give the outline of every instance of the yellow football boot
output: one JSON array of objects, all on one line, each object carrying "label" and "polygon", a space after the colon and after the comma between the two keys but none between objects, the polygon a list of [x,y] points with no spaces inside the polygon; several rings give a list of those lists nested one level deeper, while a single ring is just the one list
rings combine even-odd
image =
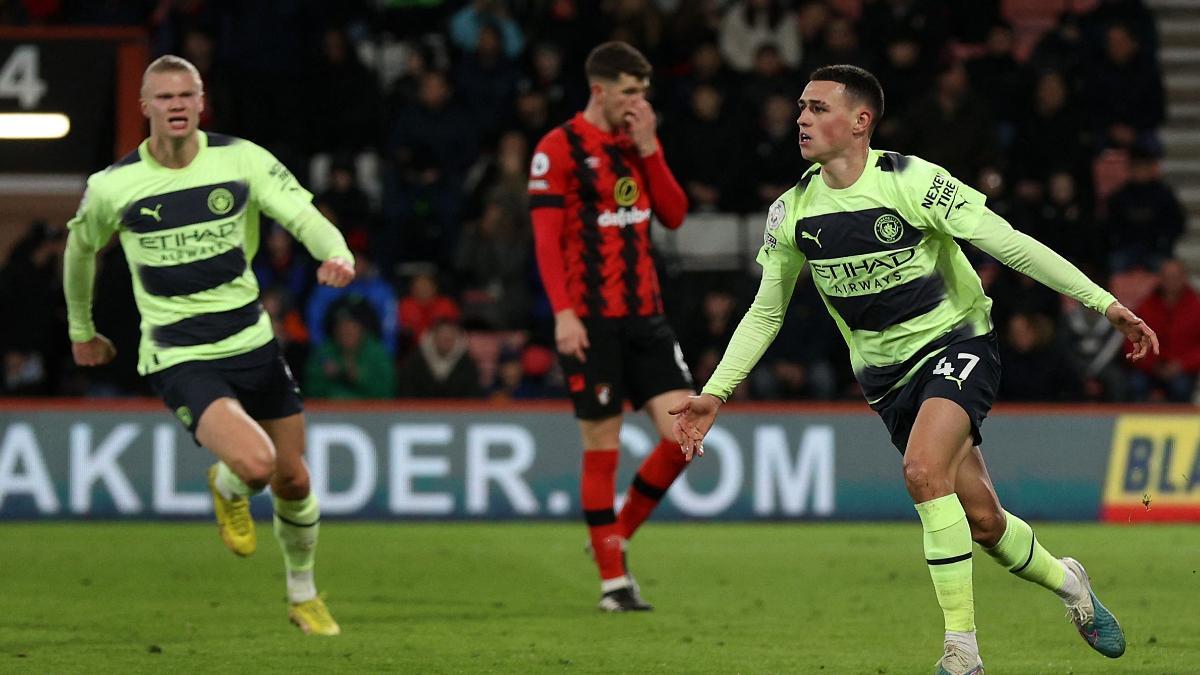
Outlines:
[{"label": "yellow football boot", "polygon": [[341,634],[340,628],[329,612],[322,595],[303,602],[289,604],[288,613],[289,620],[300,628],[306,634],[311,635],[334,636]]},{"label": "yellow football boot", "polygon": [[217,465],[213,464],[208,471],[208,485],[213,498],[214,509],[220,535],[227,548],[237,555],[245,557],[254,553],[256,549],[256,538],[255,525],[250,513],[248,497],[237,497],[233,499],[226,499],[216,487]]}]

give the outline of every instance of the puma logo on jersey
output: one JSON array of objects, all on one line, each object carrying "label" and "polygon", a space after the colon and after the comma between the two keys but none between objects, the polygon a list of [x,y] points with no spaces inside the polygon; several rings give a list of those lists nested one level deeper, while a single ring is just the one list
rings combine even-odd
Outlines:
[{"label": "puma logo on jersey", "polygon": [[945,379],[952,381],[956,383],[960,391],[962,390],[963,382],[965,380],[958,378],[954,377],[951,375],[944,375]]},{"label": "puma logo on jersey", "polygon": [[161,217],[159,213],[162,206],[161,202],[160,204],[156,204],[155,208],[153,210],[145,207],[140,207],[140,215],[146,215],[150,216],[154,218],[156,222],[161,222]]},{"label": "puma logo on jersey", "polygon": [[819,228],[815,235],[805,231],[801,231],[801,239],[808,239],[814,241],[819,248],[823,248],[819,240],[819,237],[823,228]]}]

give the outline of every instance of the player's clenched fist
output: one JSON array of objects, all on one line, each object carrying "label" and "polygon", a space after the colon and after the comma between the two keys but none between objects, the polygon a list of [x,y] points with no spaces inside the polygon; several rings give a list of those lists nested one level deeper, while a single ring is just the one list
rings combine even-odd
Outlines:
[{"label": "player's clenched fist", "polygon": [[112,342],[102,335],[98,334],[86,342],[72,342],[72,353],[74,361],[77,365],[89,367],[100,366],[112,361],[116,354],[116,349]]},{"label": "player's clenched fist", "polygon": [[336,288],[344,287],[355,279],[355,270],[353,264],[342,258],[334,257],[324,262],[317,271],[317,279],[319,283]]}]

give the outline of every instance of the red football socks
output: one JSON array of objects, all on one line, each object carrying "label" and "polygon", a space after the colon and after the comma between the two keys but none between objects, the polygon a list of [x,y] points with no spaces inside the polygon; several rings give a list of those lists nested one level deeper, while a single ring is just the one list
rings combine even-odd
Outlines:
[{"label": "red football socks", "polygon": [[616,449],[586,450],[583,455],[583,468],[581,482],[581,499],[585,520],[588,526],[592,548],[602,580],[614,579],[625,575],[621,546],[621,528],[616,519],[613,508],[618,454]]},{"label": "red football socks", "polygon": [[618,520],[622,536],[629,540],[639,527],[649,516],[678,475],[686,468],[687,463],[678,443],[664,437],[651,453],[643,462],[633,480],[631,488],[628,492]]}]

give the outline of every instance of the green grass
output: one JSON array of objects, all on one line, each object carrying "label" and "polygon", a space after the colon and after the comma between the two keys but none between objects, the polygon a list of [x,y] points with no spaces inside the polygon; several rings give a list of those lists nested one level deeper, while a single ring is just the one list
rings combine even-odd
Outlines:
[{"label": "green grass", "polygon": [[[941,619],[922,558],[919,526],[908,524],[649,524],[634,542],[630,559],[655,613],[608,616],[595,611],[598,583],[584,553],[582,524],[360,524],[329,521],[322,528],[317,579],[345,633],[336,639],[305,638],[285,620],[281,560],[267,525],[259,523],[260,551],[245,561],[227,553],[208,524],[30,523],[0,525],[0,672],[65,673],[203,672],[314,673],[339,672],[475,673],[582,672],[795,673],[929,673],[940,654]],[[1102,598],[1124,624],[1130,648],[1115,662],[1091,652],[1066,621],[1061,604],[1052,594],[1009,575],[981,554],[974,565],[981,650],[990,673],[1200,673],[1200,531],[1192,526],[1044,525],[1036,531],[1052,553],[1076,556],[1086,564]]]}]

